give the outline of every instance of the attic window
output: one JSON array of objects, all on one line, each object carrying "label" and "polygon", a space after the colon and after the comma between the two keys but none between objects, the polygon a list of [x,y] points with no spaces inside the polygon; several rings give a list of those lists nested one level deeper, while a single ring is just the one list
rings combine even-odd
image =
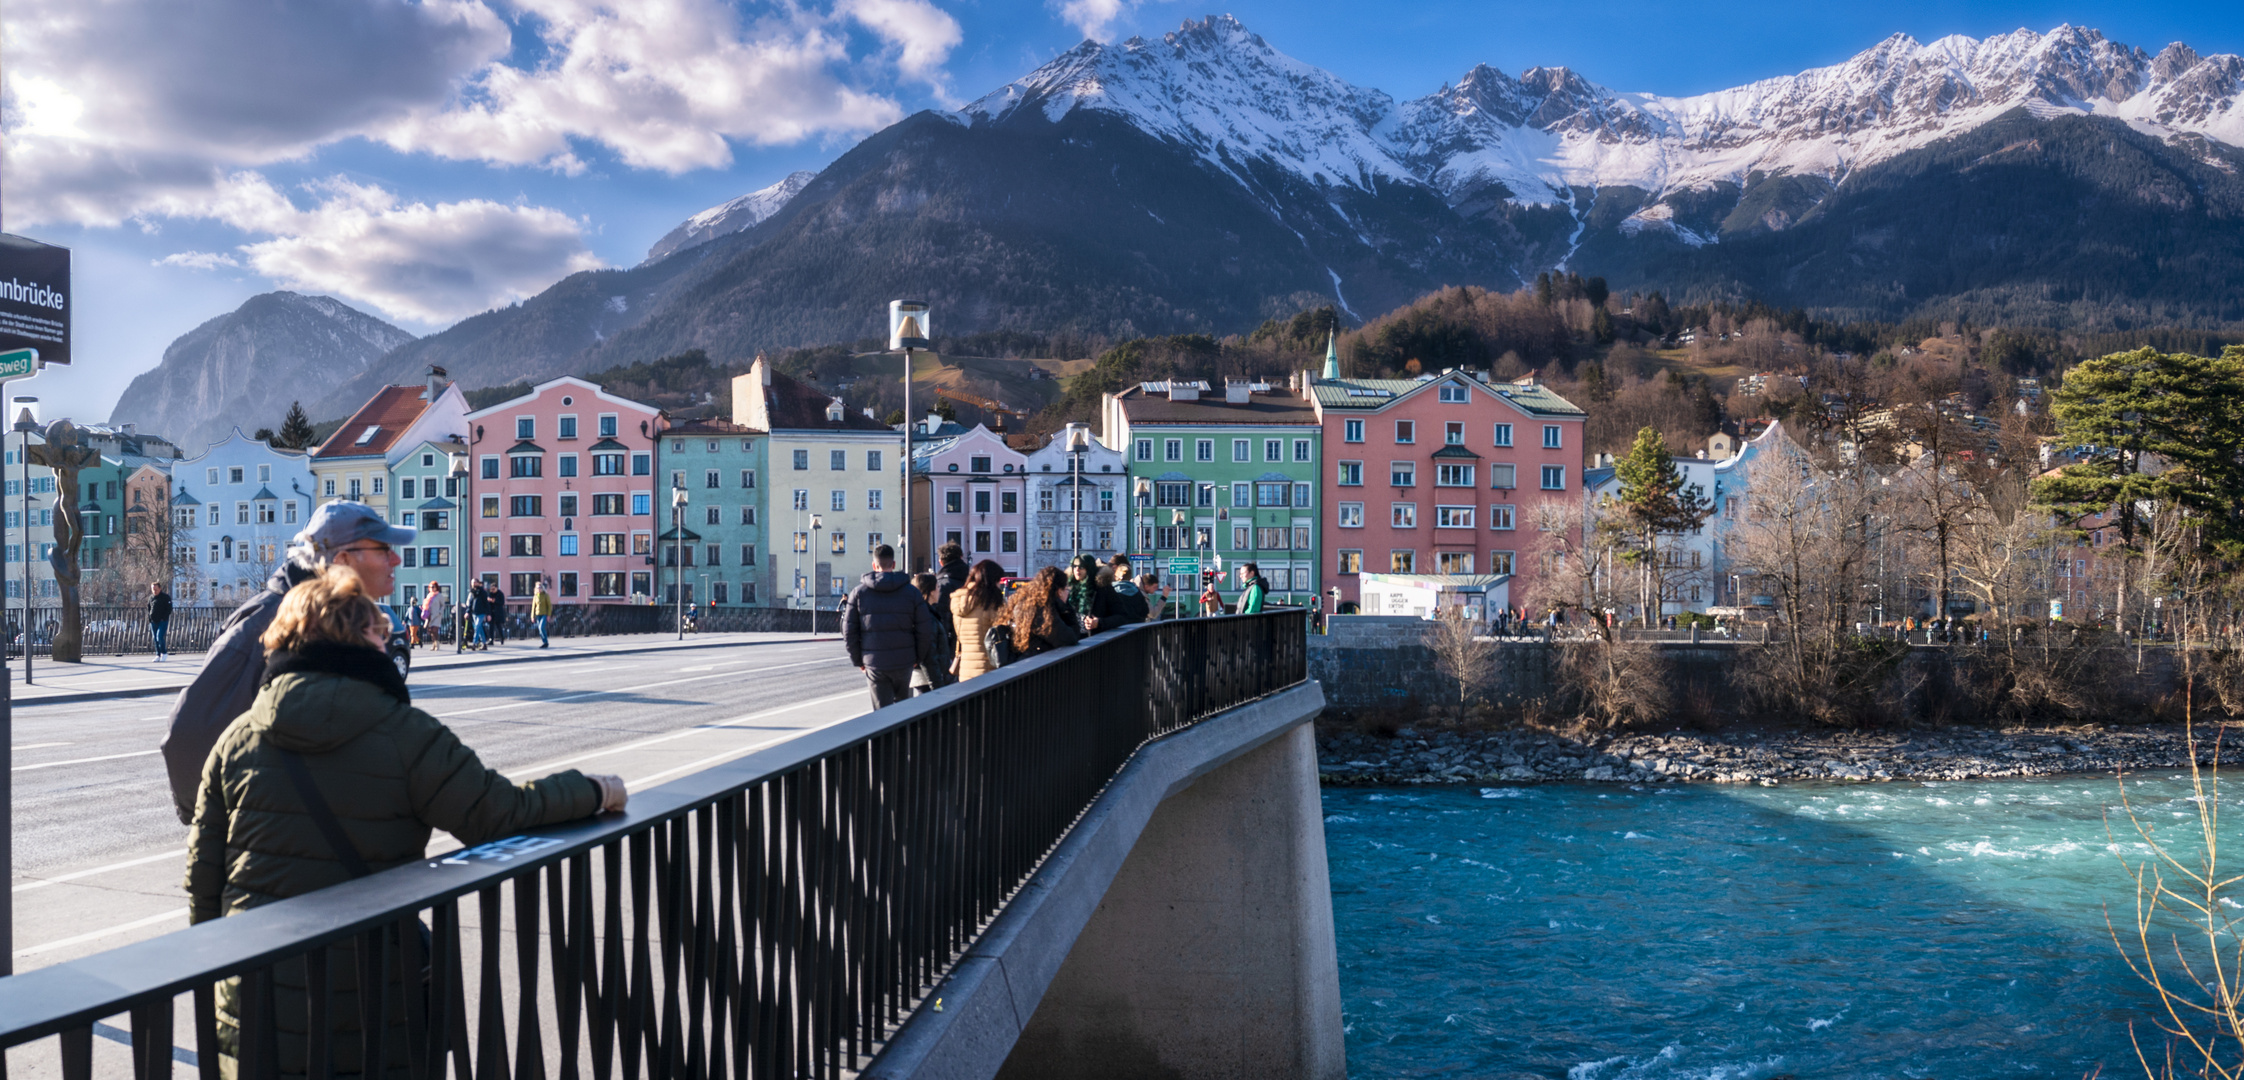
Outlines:
[{"label": "attic window", "polygon": [[846,407],[840,399],[836,399],[831,402],[826,410],[826,417],[829,422],[840,423],[846,415]]},{"label": "attic window", "polygon": [[380,429],[379,425],[369,425],[354,442],[354,445],[367,445],[375,438]]}]

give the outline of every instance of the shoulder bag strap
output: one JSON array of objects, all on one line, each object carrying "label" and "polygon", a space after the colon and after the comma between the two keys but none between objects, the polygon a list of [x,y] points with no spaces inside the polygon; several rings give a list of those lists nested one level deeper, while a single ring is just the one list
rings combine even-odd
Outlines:
[{"label": "shoulder bag strap", "polygon": [[353,879],[368,876],[371,871],[345,833],[329,804],[324,798],[301,755],[289,750],[275,747],[296,790],[319,831]]}]

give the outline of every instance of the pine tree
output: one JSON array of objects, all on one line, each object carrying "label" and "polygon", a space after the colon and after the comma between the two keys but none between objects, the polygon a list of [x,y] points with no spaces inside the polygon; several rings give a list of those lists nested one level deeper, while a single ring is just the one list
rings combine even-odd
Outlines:
[{"label": "pine tree", "polygon": [[1538,301],[1545,306],[1549,306],[1554,301],[1554,288],[1552,275],[1546,271],[1539,274],[1535,284],[1535,291]]},{"label": "pine tree", "polygon": [[286,449],[301,450],[310,447],[316,439],[314,428],[302,408],[300,402],[293,402],[278,432],[276,445]]},{"label": "pine tree", "polygon": [[1695,485],[1686,487],[1684,475],[1670,456],[1662,433],[1650,426],[1640,429],[1628,454],[1616,463],[1616,475],[1620,481],[1619,508],[1632,536],[1633,543],[1622,557],[1640,568],[1640,609],[1648,627],[1666,590],[1655,585],[1654,578],[1662,570],[1658,540],[1663,535],[1685,534],[1700,527],[1714,508],[1711,499]]},{"label": "pine tree", "polygon": [[1604,278],[1599,276],[1594,276],[1587,279],[1584,284],[1584,295],[1593,307],[1603,309],[1610,295],[1609,285]]}]

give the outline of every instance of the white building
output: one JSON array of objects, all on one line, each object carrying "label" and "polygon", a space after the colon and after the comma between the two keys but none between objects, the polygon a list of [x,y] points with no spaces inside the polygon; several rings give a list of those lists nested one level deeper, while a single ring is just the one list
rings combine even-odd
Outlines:
[{"label": "white building", "polygon": [[1088,425],[1069,424],[1027,457],[1029,515],[1026,527],[1028,546],[1026,573],[1032,574],[1042,566],[1063,566],[1078,553],[1095,555],[1102,563],[1122,550],[1129,533],[1127,516],[1130,504],[1129,479],[1124,455],[1094,438]]},{"label": "white building", "polygon": [[173,465],[175,577],[173,595],[178,604],[238,604],[259,590],[285,555],[287,543],[301,530],[316,502],[314,477],[306,452],[281,449],[244,435],[237,426],[227,438]]},{"label": "white building", "polygon": [[[1787,438],[1780,423],[1772,423],[1762,434],[1739,445],[1734,456],[1718,459],[1714,455],[1671,458],[1683,475],[1685,484],[1712,502],[1712,511],[1701,526],[1687,534],[1660,537],[1658,557],[1667,568],[1668,594],[1662,597],[1657,617],[1687,612],[1706,614],[1709,607],[1737,606],[1727,551],[1728,533],[1745,505],[1751,463],[1778,440]],[[1618,500],[1621,484],[1614,468],[1608,465],[1584,472],[1585,512],[1593,512],[1602,500]],[[1636,617],[1634,610],[1617,613],[1623,620]]]}]

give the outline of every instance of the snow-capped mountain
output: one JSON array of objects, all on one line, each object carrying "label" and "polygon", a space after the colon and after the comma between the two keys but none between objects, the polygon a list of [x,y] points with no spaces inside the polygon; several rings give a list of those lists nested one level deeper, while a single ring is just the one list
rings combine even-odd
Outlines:
[{"label": "snow-capped mountain", "polygon": [[652,245],[644,261],[648,264],[681,250],[702,244],[719,237],[744,230],[762,222],[778,211],[817,176],[816,171],[795,171],[778,182],[702,211],[689,218]]}]

